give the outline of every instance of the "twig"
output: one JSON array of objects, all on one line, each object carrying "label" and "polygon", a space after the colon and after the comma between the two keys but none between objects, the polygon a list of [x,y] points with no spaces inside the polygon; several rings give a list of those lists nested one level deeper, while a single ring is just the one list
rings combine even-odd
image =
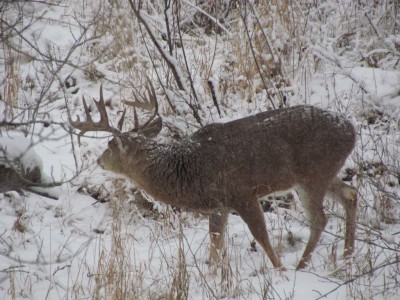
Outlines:
[{"label": "twig", "polygon": [[369,17],[367,13],[365,13],[365,15],[370,24],[374,31],[377,36],[378,38],[379,36],[379,34],[376,28]]},{"label": "twig", "polygon": [[208,85],[210,89],[214,105],[216,106],[220,119],[222,117],[218,102],[218,101],[214,84],[212,80],[208,80]]}]

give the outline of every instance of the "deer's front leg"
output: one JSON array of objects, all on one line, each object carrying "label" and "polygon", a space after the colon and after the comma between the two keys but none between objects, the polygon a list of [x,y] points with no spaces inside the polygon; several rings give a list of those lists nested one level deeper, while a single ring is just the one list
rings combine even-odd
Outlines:
[{"label": "deer's front leg", "polygon": [[210,244],[210,251],[209,262],[210,266],[215,266],[221,261],[221,257],[224,245],[224,234],[229,214],[229,212],[214,212],[209,217],[209,222]]},{"label": "deer's front leg", "polygon": [[269,240],[269,239],[264,216],[260,203],[255,196],[250,201],[245,203],[245,205],[234,207],[237,212],[248,226],[253,236],[260,245],[261,245],[271,261],[274,267],[284,271],[285,269],[280,259],[273,248]]}]

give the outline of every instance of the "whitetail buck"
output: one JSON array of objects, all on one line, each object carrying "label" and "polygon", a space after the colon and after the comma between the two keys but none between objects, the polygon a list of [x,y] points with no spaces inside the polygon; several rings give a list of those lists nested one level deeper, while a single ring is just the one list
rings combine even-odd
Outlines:
[{"label": "whitetail buck", "polygon": [[80,136],[83,132],[100,130],[110,132],[115,136],[108,144],[108,149],[99,157],[98,162],[104,169],[126,176],[132,180],[142,189],[157,200],[188,210],[209,213],[209,228],[211,240],[210,253],[210,264],[216,264],[223,245],[224,233],[229,213],[235,210],[248,226],[253,236],[266,252],[274,267],[283,267],[269,240],[262,209],[258,197],[278,191],[283,191],[293,188],[297,191],[310,225],[310,236],[302,257],[297,268],[300,269],[306,266],[327,222],[323,206],[325,194],[330,194],[343,205],[346,215],[346,226],[344,252],[345,257],[353,252],[354,246],[357,199],[356,190],[336,177],[355,144],[355,130],[351,123],[341,116],[312,106],[297,106],[265,112],[226,123],[216,123],[205,126],[186,139],[165,144],[159,143],[153,140],[161,129],[162,124],[159,118],[141,127],[136,126],[131,132],[124,132],[109,125],[101,89],[100,100],[96,103],[102,120],[94,123],[84,101],[87,121],[83,122],[70,120],[71,125],[81,131]]}]

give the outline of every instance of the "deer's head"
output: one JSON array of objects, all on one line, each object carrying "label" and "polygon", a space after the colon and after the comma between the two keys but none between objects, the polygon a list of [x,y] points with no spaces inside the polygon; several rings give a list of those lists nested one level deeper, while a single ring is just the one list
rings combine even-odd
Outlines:
[{"label": "deer's head", "polygon": [[115,134],[113,139],[108,143],[108,147],[97,160],[98,164],[103,168],[107,170],[119,173],[124,169],[124,166],[131,166],[133,161],[137,158],[139,150],[145,145],[147,145],[152,138],[156,137],[162,128],[161,118],[157,118],[147,126],[141,130],[125,132],[120,134]]},{"label": "deer's head", "polygon": [[[100,121],[94,122],[92,118],[87,103],[83,97],[83,104],[86,116],[86,121],[80,121],[79,115],[76,121],[69,120],[71,126],[79,130],[79,138],[85,133],[89,131],[102,131],[112,133],[113,139],[108,143],[108,147],[97,160],[98,164],[103,168],[110,171],[118,173],[124,173],[124,167],[130,165],[130,161],[135,159],[138,151],[143,145],[149,143],[150,140],[158,135],[162,128],[162,121],[160,117],[157,117],[158,111],[158,107],[156,99],[156,95],[153,87],[148,80],[147,90],[149,93],[149,100],[147,101],[144,96],[141,96],[146,102],[138,100],[136,96],[136,101],[129,102],[124,100],[125,104],[130,105],[134,107],[134,117],[135,123],[134,128],[126,132],[121,131],[125,117],[126,109],[124,111],[116,127],[111,126],[109,121],[103,96],[102,85],[100,88],[100,99],[94,102],[100,114]],[[139,126],[136,111],[136,107],[147,108],[154,108],[154,113],[143,125]]]}]

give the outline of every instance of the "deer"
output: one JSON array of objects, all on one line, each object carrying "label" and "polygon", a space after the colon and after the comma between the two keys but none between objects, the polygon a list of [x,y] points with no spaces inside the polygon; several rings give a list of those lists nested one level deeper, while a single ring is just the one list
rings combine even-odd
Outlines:
[{"label": "deer", "polygon": [[[354,250],[356,222],[357,190],[336,177],[355,145],[356,135],[354,127],[350,121],[339,114],[308,105],[300,105],[267,111],[224,123],[213,123],[202,127],[191,135],[180,140],[162,143],[155,140],[162,128],[162,118],[155,113],[140,127],[137,121],[137,115],[134,107],[135,127],[128,131],[122,131],[122,124],[126,109],[116,127],[110,125],[103,97],[102,87],[100,87],[100,100],[94,100],[100,115],[100,121],[94,122],[84,98],[83,103],[87,121],[81,121],[78,116],[76,121],[69,120],[72,127],[80,131],[79,137],[89,131],[105,131],[111,133],[113,138],[108,143],[108,147],[96,161],[104,169],[129,178],[139,188],[156,200],[185,210],[207,214],[209,219],[210,252],[208,261],[210,265],[218,264],[224,245],[224,236],[229,214],[235,212],[243,219],[255,240],[261,245],[274,268],[286,270],[270,242],[264,215],[259,198],[279,191],[296,190],[309,224],[310,230],[309,238],[296,270],[304,269],[308,264],[327,223],[327,217],[324,211],[324,197],[328,196],[341,204],[345,213],[344,257],[350,256]],[[154,88],[148,89],[150,96],[155,97]]]}]

